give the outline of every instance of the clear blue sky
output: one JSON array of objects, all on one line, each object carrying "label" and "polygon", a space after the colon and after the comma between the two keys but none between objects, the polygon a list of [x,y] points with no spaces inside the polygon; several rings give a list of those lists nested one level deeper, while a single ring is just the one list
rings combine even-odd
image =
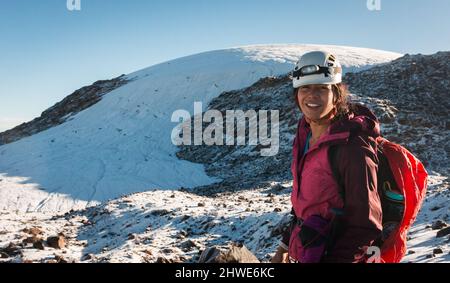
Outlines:
[{"label": "clear blue sky", "polygon": [[75,90],[96,80],[110,78],[171,59],[199,52],[249,44],[280,43],[309,43],[347,45],[374,48],[405,53],[432,53],[442,50],[450,50],[450,0],[381,0],[381,11],[368,11],[365,0],[318,1],[314,0],[109,0],[81,0],[81,11],[67,11],[66,0],[0,0],[0,131],[11,125],[39,116],[41,112]]}]

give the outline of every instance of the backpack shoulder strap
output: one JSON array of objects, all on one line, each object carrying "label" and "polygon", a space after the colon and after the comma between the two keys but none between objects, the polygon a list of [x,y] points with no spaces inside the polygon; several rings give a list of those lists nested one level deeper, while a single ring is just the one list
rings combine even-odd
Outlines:
[{"label": "backpack shoulder strap", "polygon": [[338,164],[339,164],[340,152],[342,151],[338,150],[341,148],[339,144],[335,145],[330,145],[328,154],[329,160],[329,164],[330,164],[334,179],[335,179],[339,187],[339,193],[344,201],[345,199],[345,192],[343,180],[339,171]]}]

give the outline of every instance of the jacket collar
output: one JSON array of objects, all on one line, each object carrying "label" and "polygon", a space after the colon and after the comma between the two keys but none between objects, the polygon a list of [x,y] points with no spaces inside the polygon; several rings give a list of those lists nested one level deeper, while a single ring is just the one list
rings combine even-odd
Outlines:
[{"label": "jacket collar", "polygon": [[[366,107],[360,104],[351,104],[350,107],[351,111],[339,120],[331,124],[327,129],[325,133],[311,149],[325,145],[329,145],[347,143],[351,135],[362,132],[367,135],[371,136],[375,138],[380,136],[380,126],[378,120],[373,112]],[[303,116],[299,123],[297,135],[298,138],[302,137],[306,137],[311,130],[309,125]],[[302,141],[301,143],[305,143],[307,141]]]}]

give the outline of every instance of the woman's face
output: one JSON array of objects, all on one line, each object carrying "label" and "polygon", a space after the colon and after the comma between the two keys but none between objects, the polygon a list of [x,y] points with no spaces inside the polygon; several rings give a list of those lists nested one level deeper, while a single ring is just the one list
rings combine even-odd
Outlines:
[{"label": "woman's face", "polygon": [[297,99],[299,104],[302,111],[305,116],[313,121],[316,121],[326,116],[334,108],[333,101],[333,93],[331,85],[319,84],[309,85],[303,86],[298,89],[297,95]]}]

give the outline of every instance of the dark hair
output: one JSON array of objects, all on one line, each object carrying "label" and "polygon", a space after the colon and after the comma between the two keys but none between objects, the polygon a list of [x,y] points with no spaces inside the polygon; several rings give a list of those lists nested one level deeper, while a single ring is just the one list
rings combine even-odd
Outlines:
[{"label": "dark hair", "polygon": [[332,89],[334,98],[333,101],[336,106],[336,114],[332,121],[333,122],[341,119],[347,115],[351,109],[351,106],[349,102],[349,93],[347,85],[346,85],[342,83],[337,83],[339,84],[332,85]]},{"label": "dark hair", "polygon": [[[334,84],[332,85],[333,97],[334,97],[333,102],[335,104],[336,112],[335,116],[332,120],[332,122],[334,122],[341,119],[347,115],[351,110],[351,105],[349,101],[349,93],[348,88],[345,84],[341,83],[337,83],[339,84]],[[299,88],[294,88],[293,92],[295,101],[300,110],[301,109],[299,103],[298,105],[298,100],[297,96]]]}]

